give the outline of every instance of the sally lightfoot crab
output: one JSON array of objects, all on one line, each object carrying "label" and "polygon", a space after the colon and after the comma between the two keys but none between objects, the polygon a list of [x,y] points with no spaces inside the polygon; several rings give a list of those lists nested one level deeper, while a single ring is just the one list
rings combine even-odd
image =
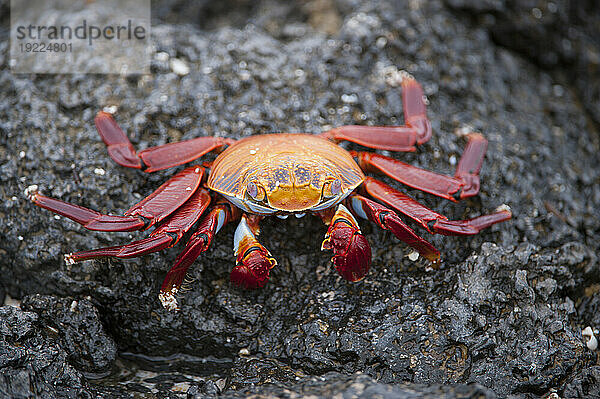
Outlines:
[{"label": "sally lightfoot crab", "polygon": [[107,215],[40,194],[35,187],[28,189],[27,196],[37,205],[71,219],[90,230],[109,231],[131,231],[155,228],[147,238],[127,244],[67,254],[64,261],[71,263],[102,257],[131,258],[174,246],[189,230],[194,229],[184,249],[166,275],[159,296],[164,307],[173,310],[178,308],[176,296],[188,269],[198,256],[209,247],[215,234],[227,223],[238,222],[234,237],[235,266],[229,278],[236,284],[249,289],[265,286],[276,260],[257,239],[260,219],[273,215],[284,218],[292,214],[299,218],[308,212],[318,215],[329,227],[321,248],[333,251],[333,263],[338,273],[348,281],[358,281],[367,274],[371,261],[371,250],[357,223],[356,216],[370,220],[406,243],[434,265],[440,261],[440,252],[403,222],[396,212],[406,215],[431,234],[456,235],[472,235],[491,225],[511,218],[510,210],[504,209],[471,219],[454,221],[425,207],[407,195],[372,177],[366,176],[364,172],[382,173],[403,184],[455,202],[476,195],[479,190],[479,173],[488,143],[481,134],[471,133],[454,177],[427,171],[377,153],[346,151],[335,142],[348,141],[375,149],[394,151],[413,151],[431,138],[431,127],[426,115],[423,91],[418,82],[406,73],[402,82],[402,91],[405,126],[342,126],[318,135],[304,134],[272,134],[252,136],[237,141],[218,137],[204,137],[150,148],[136,152],[126,135],[109,113],[99,112],[95,119],[96,127],[114,161],[123,166],[153,172],[190,162],[211,151],[220,153],[213,162],[189,167],[176,174],[146,198],[119,216]]}]

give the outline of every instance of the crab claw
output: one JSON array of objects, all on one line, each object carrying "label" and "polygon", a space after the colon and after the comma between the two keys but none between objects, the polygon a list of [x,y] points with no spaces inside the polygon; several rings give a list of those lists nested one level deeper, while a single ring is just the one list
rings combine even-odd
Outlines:
[{"label": "crab claw", "polygon": [[236,260],[236,267],[231,271],[230,278],[231,282],[240,287],[248,289],[262,288],[268,281],[270,269],[276,265],[276,261],[262,245],[258,244],[248,249],[243,255],[239,255]]},{"label": "crab claw", "polygon": [[346,280],[354,282],[361,280],[367,273],[370,267],[371,259],[371,249],[368,242],[361,232],[355,219],[345,206],[339,205],[337,210],[330,223],[328,231],[322,244],[322,250],[333,250],[334,255],[332,259],[337,272]]},{"label": "crab claw", "polygon": [[268,281],[270,269],[274,267],[277,263],[267,249],[258,242],[255,235],[258,234],[258,220],[249,218],[244,214],[236,230],[234,238],[234,249],[236,256],[236,267],[231,271],[230,278],[231,282],[240,287],[248,289],[262,288]]}]

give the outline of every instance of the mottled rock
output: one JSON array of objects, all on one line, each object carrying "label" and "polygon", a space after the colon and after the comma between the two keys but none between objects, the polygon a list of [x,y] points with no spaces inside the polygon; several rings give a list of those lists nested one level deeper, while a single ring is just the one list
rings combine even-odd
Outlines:
[{"label": "mottled rock", "polygon": [[[574,89],[576,83],[558,69],[544,70],[490,39],[489,26],[470,24],[445,1],[337,1],[328,9],[339,12],[339,33],[330,37],[305,22],[310,7],[264,0],[231,15],[236,23],[173,22],[177,1],[168,2],[153,30],[153,73],[147,76],[13,75],[7,69],[7,57],[0,58],[0,248],[0,283],[11,297],[21,299],[30,294],[53,295],[39,307],[42,324],[65,318],[69,298],[85,298],[99,310],[97,319],[68,319],[90,332],[101,323],[131,364],[117,362],[122,371],[142,368],[123,381],[111,376],[88,389],[122,396],[121,388],[145,395],[242,395],[265,390],[266,394],[329,396],[334,389],[356,395],[358,383],[382,395],[411,395],[406,389],[431,395],[536,398],[551,392],[594,392],[594,355],[580,337],[584,327],[600,325],[598,250],[600,183],[598,135]],[[479,196],[456,204],[412,190],[406,192],[452,219],[466,219],[508,204],[515,218],[469,238],[426,236],[445,255],[441,270],[433,271],[407,257],[411,250],[367,221],[360,226],[373,247],[373,268],[363,281],[353,284],[343,281],[330,266],[328,254],[318,251],[325,229],[316,217],[271,219],[262,222],[261,241],[279,261],[266,288],[248,293],[231,286],[227,275],[235,263],[230,249],[234,226],[226,226],[190,271],[185,291],[180,294],[181,313],[162,310],[156,294],[180,247],[132,260],[93,261],[67,266],[62,261],[62,253],[127,242],[143,234],[91,232],[30,204],[22,194],[29,184],[38,184],[44,193],[104,212],[121,213],[152,191],[178,169],[146,174],[114,165],[93,126],[94,113],[107,106],[116,106],[116,117],[138,149],[209,134],[237,138],[266,132],[318,132],[344,124],[402,124],[401,95],[389,77],[402,68],[422,82],[435,136],[415,153],[389,155],[421,167],[451,175],[465,143],[462,133],[471,129],[481,131],[489,140]],[[33,356],[12,374],[6,381],[22,388],[25,374],[39,382],[41,358]],[[59,363],[73,371],[72,379],[83,387],[85,382],[69,363],[67,352],[57,340],[42,345],[57,350]],[[170,59],[183,60],[190,72],[174,74]],[[484,13],[503,6],[504,2],[485,1]],[[38,337],[24,324],[16,335]],[[111,362],[104,354],[86,364]],[[590,88],[598,82],[588,75]],[[8,51],[3,40],[0,53]]]},{"label": "mottled rock", "polygon": [[8,398],[54,398],[58,397],[65,398],[90,397],[86,393],[87,383],[85,379],[67,360],[67,355],[58,342],[58,338],[50,331],[44,332],[35,313],[22,311],[12,306],[0,307],[0,376],[0,396]]},{"label": "mottled rock", "polygon": [[[484,26],[489,30],[492,40],[523,55],[529,60],[553,71],[564,79],[573,82],[584,107],[596,123],[596,129],[600,122],[600,8],[595,0],[572,1],[561,0],[523,1],[506,0],[446,0],[447,4],[456,9],[471,14],[480,26]],[[555,91],[559,92],[563,89],[556,86]]]},{"label": "mottled rock", "polygon": [[363,374],[347,375],[331,372],[323,375],[304,379],[292,386],[269,384],[253,388],[247,388],[235,393],[223,394],[223,398],[233,398],[250,397],[258,399],[269,398],[293,398],[318,397],[363,398],[401,399],[415,399],[420,398],[427,399],[440,398],[449,399],[470,398],[493,399],[497,397],[492,391],[478,384],[459,384],[452,386],[446,386],[435,384],[428,386],[416,384],[399,384],[395,385],[381,383]]},{"label": "mottled rock", "polygon": [[23,310],[36,312],[47,326],[54,328],[63,348],[68,352],[70,361],[78,370],[90,373],[103,373],[109,371],[113,364],[116,354],[116,345],[112,338],[106,334],[96,309],[91,302],[85,299],[77,300],[73,298],[58,298],[51,296],[33,295],[24,298],[21,304]]}]

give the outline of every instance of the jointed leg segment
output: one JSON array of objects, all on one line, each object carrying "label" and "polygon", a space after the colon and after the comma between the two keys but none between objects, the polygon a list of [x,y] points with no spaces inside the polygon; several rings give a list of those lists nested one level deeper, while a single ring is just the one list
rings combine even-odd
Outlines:
[{"label": "jointed leg segment", "polygon": [[97,258],[109,257],[126,258],[137,257],[164,249],[175,245],[181,238],[196,222],[207,208],[210,203],[211,198],[207,190],[202,188],[195,192],[189,200],[161,223],[147,238],[129,243],[124,245],[79,252],[65,255],[65,262],[69,264]]},{"label": "jointed leg segment", "polygon": [[364,182],[364,186],[367,192],[375,198],[385,203],[394,209],[408,216],[423,226],[428,232],[445,235],[473,235],[478,233],[485,228],[497,223],[508,220],[512,217],[510,210],[502,210],[488,215],[484,215],[468,220],[449,220],[444,216],[435,212],[416,201],[408,195],[398,191],[386,184],[371,177],[367,177]]},{"label": "jointed leg segment", "polygon": [[185,169],[163,184],[149,196],[125,212],[123,216],[105,215],[93,210],[42,195],[36,191],[27,193],[29,199],[37,205],[68,218],[82,225],[89,230],[106,231],[126,231],[145,230],[165,219],[189,199],[197,189],[203,177],[204,167],[194,166]]},{"label": "jointed leg segment", "polygon": [[406,125],[402,126],[362,126],[356,125],[342,126],[323,133],[320,136],[337,141],[350,141],[371,148],[394,151],[415,151],[415,145],[427,142],[431,136],[431,126],[426,114],[426,107],[422,88],[418,82],[407,73],[402,82],[402,89],[403,107]]},{"label": "jointed leg segment", "polygon": [[200,254],[206,251],[210,245],[215,234],[226,224],[238,218],[239,214],[236,208],[232,207],[229,203],[219,203],[212,208],[202,221],[194,233],[190,238],[184,250],[180,253],[171,269],[168,272],[163,282],[159,296],[160,301],[165,308],[169,310],[178,310],[177,302],[175,297],[186,275],[188,269]]},{"label": "jointed leg segment", "polygon": [[378,225],[382,228],[390,231],[399,239],[418,251],[423,257],[435,264],[440,260],[440,252],[431,244],[418,235],[398,217],[396,213],[382,205],[359,195],[351,195],[350,202],[355,213],[361,217],[370,220]]},{"label": "jointed leg segment", "polygon": [[98,132],[107,146],[109,154],[114,161],[122,166],[139,169],[144,168],[146,172],[151,172],[177,166],[191,161],[211,151],[220,149],[234,142],[234,140],[217,137],[201,137],[189,140],[152,147],[136,153],[133,146],[125,133],[114,120],[111,114],[102,111],[97,114],[95,121]]},{"label": "jointed leg segment", "polygon": [[354,152],[353,155],[357,157],[359,164],[363,170],[383,173],[396,180],[406,185],[455,202],[462,199],[476,195],[479,191],[480,186],[479,173],[487,147],[487,141],[481,134],[473,133],[469,135],[469,140],[460,160],[454,177],[443,175],[425,170],[380,154],[365,152]]}]

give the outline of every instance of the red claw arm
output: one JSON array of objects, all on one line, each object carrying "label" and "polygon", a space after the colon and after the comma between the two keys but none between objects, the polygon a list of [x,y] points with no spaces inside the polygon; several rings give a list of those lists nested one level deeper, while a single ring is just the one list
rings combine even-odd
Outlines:
[{"label": "red claw arm", "polygon": [[185,248],[178,256],[173,266],[167,273],[163,282],[159,296],[160,301],[167,310],[178,310],[178,306],[176,296],[185,278],[187,271],[196,259],[201,254],[207,250],[211,243],[215,234],[226,224],[236,219],[239,215],[237,208],[232,207],[229,203],[219,203],[213,207],[203,219],[200,224],[190,238]]},{"label": "red claw arm", "polygon": [[322,245],[322,250],[333,250],[334,255],[332,261],[338,273],[345,279],[353,282],[361,280],[368,272],[371,262],[371,249],[369,244],[365,237],[363,236],[355,219],[345,206],[340,204],[330,222],[324,218],[326,222],[329,222],[329,227]]},{"label": "red claw arm", "polygon": [[166,219],[147,238],[119,246],[108,247],[74,253],[65,255],[65,260],[67,264],[71,264],[91,259],[108,257],[127,258],[137,257],[164,249],[175,245],[181,238],[194,224],[200,217],[209,205],[211,199],[207,189],[201,188],[194,193],[191,198]]},{"label": "red claw arm", "polygon": [[128,216],[106,215],[102,214],[97,211],[49,197],[43,195],[38,192],[31,192],[27,194],[29,199],[36,205],[68,218],[80,224],[87,229],[99,231],[131,231],[142,230],[146,228],[146,222],[139,218]]},{"label": "red claw arm", "polygon": [[467,220],[448,220],[448,218],[426,207],[407,195],[374,178],[367,177],[364,182],[364,186],[367,192],[376,199],[380,200],[396,210],[408,216],[420,224],[431,233],[435,233],[445,235],[473,235],[494,224],[508,220],[512,217],[510,210],[501,210],[492,214],[479,216],[475,218]]},{"label": "red claw arm", "polygon": [[198,188],[202,180],[204,173],[204,168],[200,166],[192,166],[183,170],[171,178],[143,200],[125,212],[125,216],[138,216],[150,221],[150,226],[160,221],[173,212],[189,199]]},{"label": "red claw arm", "polygon": [[257,241],[256,237],[259,232],[259,225],[260,217],[253,215],[242,215],[241,221],[236,230],[234,240],[234,249],[236,256],[236,267],[231,271],[230,278],[231,282],[240,287],[247,289],[261,288],[266,284],[269,278],[269,272],[277,263],[268,250]]},{"label": "red claw arm", "polygon": [[108,153],[115,162],[121,166],[140,169],[142,165],[141,159],[137,155],[133,146],[123,130],[118,125],[111,114],[102,111],[97,114],[95,118],[96,128],[107,147]]},{"label": "red claw arm", "polygon": [[113,231],[125,231],[144,230],[163,220],[188,200],[197,189],[202,179],[204,168],[196,166],[185,169],[166,182],[145,199],[130,209],[122,216],[105,215],[90,209],[45,196],[35,191],[27,193],[28,198],[37,205],[53,212],[64,216],[80,224],[90,230],[115,232]]}]

